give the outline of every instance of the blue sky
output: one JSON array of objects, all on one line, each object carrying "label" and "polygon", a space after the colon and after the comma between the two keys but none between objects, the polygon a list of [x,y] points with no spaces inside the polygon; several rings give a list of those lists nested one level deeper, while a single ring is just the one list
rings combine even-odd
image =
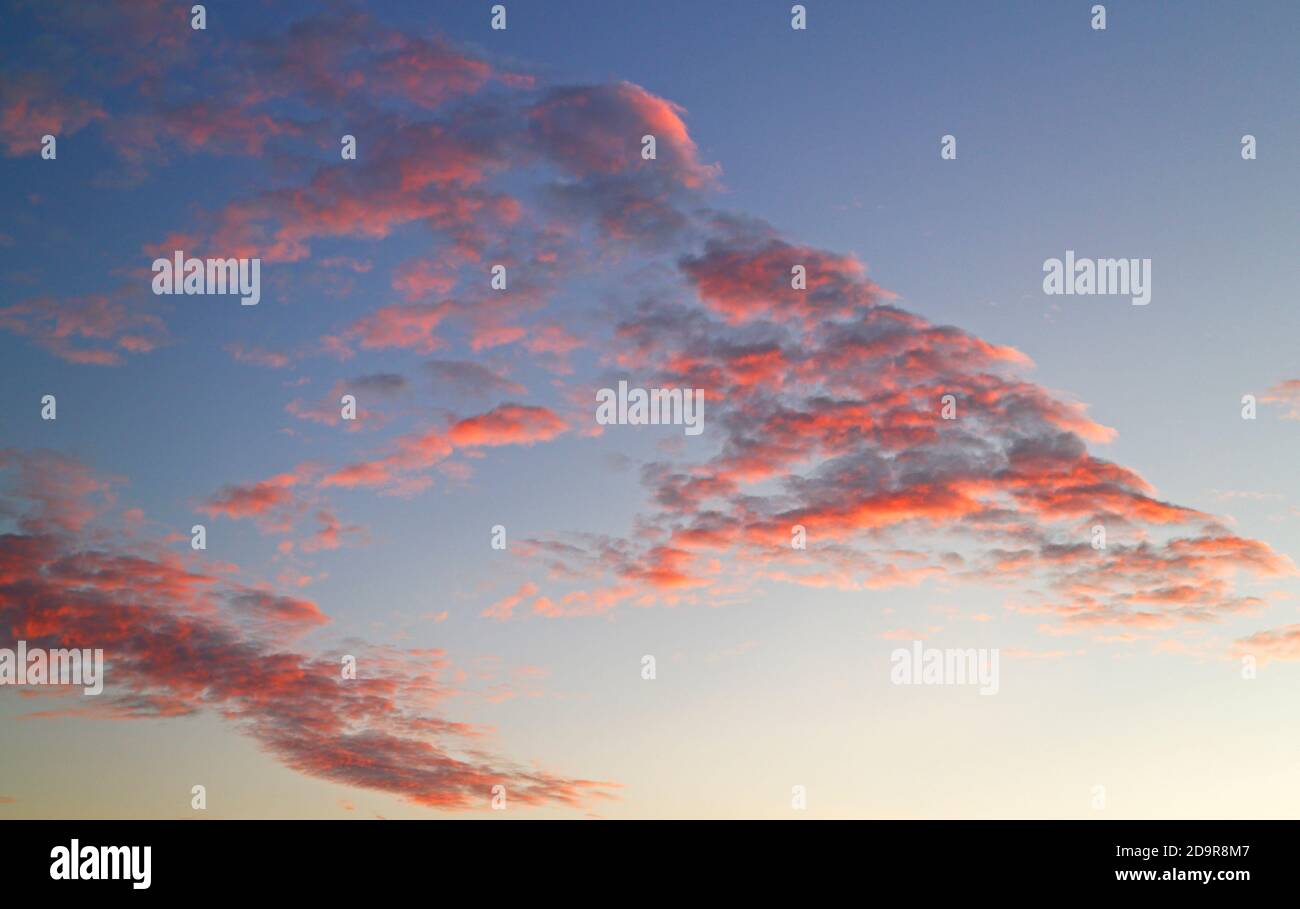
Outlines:
[{"label": "blue sky", "polygon": [[[170,341],[110,368],[68,363],[21,332],[0,332],[2,448],[61,451],[114,478],[115,508],[141,507],[154,537],[207,523],[211,559],[282,590],[295,571],[313,577],[301,590],[332,620],[295,645],[330,654],[356,640],[398,648],[445,648],[464,677],[442,709],[491,729],[490,748],[573,778],[618,782],[619,799],[576,805],[545,800],[527,810],[569,816],[787,816],[790,785],[807,783],[817,816],[1070,816],[1087,814],[1091,786],[1107,782],[1123,815],[1294,813],[1295,793],[1278,794],[1297,742],[1275,725],[1296,667],[1280,660],[1253,689],[1236,680],[1232,641],[1294,621],[1294,578],[1266,576],[1243,589],[1272,596],[1266,614],[1229,615],[1204,653],[1201,626],[1191,628],[1192,657],[1160,649],[1160,634],[1131,646],[1044,633],[1040,620],[1008,608],[1043,590],[1037,578],[1015,587],[950,579],[849,590],[771,583],[573,619],[490,621],[481,612],[527,582],[557,600],[567,582],[535,561],[488,547],[489,527],[504,522],[512,542],[557,538],[584,550],[598,534],[637,554],[663,529],[642,466],[670,458],[702,468],[718,453],[717,437],[681,442],[677,429],[593,435],[573,418],[584,384],[618,373],[617,320],[635,320],[635,297],[675,283],[693,237],[627,249],[576,226],[582,273],[558,277],[535,312],[585,335],[567,373],[520,345],[474,348],[460,322],[438,326],[443,349],[358,348],[350,361],[300,352],[352,322],[403,302],[393,274],[433,250],[426,224],[401,223],[385,237],[315,236],[305,261],[266,264],[259,307],[148,294],[149,248],[175,231],[207,234],[216,211],[275,188],[293,191],[330,166],[339,129],[354,113],[364,158],[390,110],[353,98],[280,97],[257,110],[302,125],[299,135],[271,137],[263,154],[218,154],[167,143],[134,171],[110,126],[137,112],[234,95],[242,60],[262,61],[282,24],[311,17],[315,4],[212,6],[193,60],[175,63],[161,102],[129,71],[138,47],[80,62],[59,48],[113,45],[101,28],[57,30],[23,12],[0,45],[12,51],[9,73],[46,72],[64,96],[94,98],[108,116],[60,137],[57,164],[27,152],[0,155],[2,309],[35,296],[59,301],[124,288],[130,311],[160,313]],[[763,219],[790,242],[859,259],[900,309],[1030,356],[1028,380],[1118,432],[1093,453],[1138,472],[1166,501],[1211,513],[1283,556],[1296,552],[1299,493],[1289,471],[1297,424],[1269,405],[1255,422],[1240,419],[1240,399],[1294,377],[1296,257],[1297,6],[1276,2],[1233,13],[1216,4],[1108,3],[1108,29],[1091,31],[1087,3],[911,4],[809,3],[809,30],[791,32],[787,3],[509,3],[507,30],[491,32],[485,4],[385,3],[374,18],[395,35],[435,36],[496,71],[533,74],[532,88],[493,84],[449,106],[530,104],[554,86],[633,86],[678,108],[695,149],[673,149],[690,163],[721,165],[717,186],[663,191],[698,229],[711,209]],[[190,780],[213,779],[222,815],[432,815],[394,790],[294,772],[276,750],[208,710],[177,720],[26,719],[0,756],[19,770],[0,789],[23,814],[186,815]],[[529,389],[525,403],[562,414],[574,430],[543,442],[475,449],[422,495],[320,487],[292,530],[299,547],[320,504],[359,530],[340,548],[286,560],[274,531],[202,512],[222,490],[316,463],[323,471],[385,454],[405,433],[450,425],[498,403],[435,384],[422,364],[433,357],[484,364]],[[891,689],[885,682],[893,631],[933,627],[937,643],[1056,655],[1005,663],[1001,695]],[[1117,297],[1045,297],[1041,263],[1070,249],[1082,256],[1150,257],[1155,291],[1147,308]],[[355,432],[297,419],[286,410],[378,373],[406,376],[402,395],[362,398],[393,422]],[[948,551],[954,527],[902,526],[895,541],[864,527],[862,552]],[[511,157],[499,183],[548,225],[541,165]],[[103,753],[113,792],[48,754]],[[270,370],[233,361],[232,342],[289,353],[292,365]],[[132,548],[138,541],[109,525],[75,545]],[[947,367],[970,378],[996,368],[959,349]],[[365,274],[326,269],[319,260],[346,255],[373,262]],[[648,685],[635,674],[642,654],[658,654],[661,675]],[[36,419],[43,393],[58,393],[59,420]],[[451,269],[463,288],[482,270],[468,259]],[[941,135],[957,136],[957,161],[939,159]],[[1242,161],[1240,138],[1257,136],[1259,160]],[[28,712],[17,698],[4,698],[6,719]],[[401,107],[409,123],[444,114]],[[1189,797],[1206,775],[1221,785]]]}]

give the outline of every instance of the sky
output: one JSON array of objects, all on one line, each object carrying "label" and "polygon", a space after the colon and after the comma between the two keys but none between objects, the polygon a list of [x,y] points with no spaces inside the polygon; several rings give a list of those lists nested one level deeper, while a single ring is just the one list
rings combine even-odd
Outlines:
[{"label": "sky", "polygon": [[[187,2],[7,3],[0,14],[0,646],[103,648],[104,694],[59,687],[0,687],[0,818],[979,818],[1296,817],[1300,739],[1286,722],[1300,675],[1300,486],[1290,468],[1300,417],[1300,371],[1295,363],[1300,62],[1295,4],[1108,3],[1102,30],[1087,3],[807,3],[806,29],[792,29],[789,2],[508,2],[502,30],[486,2],[209,4],[197,30]],[[261,297],[154,294],[152,263],[179,250],[192,257],[260,260]],[[623,380],[633,387],[701,390],[703,429],[598,423],[595,394]],[[1151,298],[1045,294],[1043,265],[1066,255],[1150,260]],[[998,688],[893,683],[897,649],[997,651]]]}]

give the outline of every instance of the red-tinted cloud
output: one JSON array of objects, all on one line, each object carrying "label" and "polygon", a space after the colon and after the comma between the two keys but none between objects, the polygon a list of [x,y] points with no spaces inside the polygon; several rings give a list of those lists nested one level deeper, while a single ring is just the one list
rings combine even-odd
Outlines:
[{"label": "red-tinted cloud", "polygon": [[428,483],[418,482],[418,474],[446,459],[458,449],[472,449],[510,445],[530,445],[551,439],[568,430],[568,424],[561,417],[544,407],[506,403],[480,415],[455,421],[445,429],[429,429],[399,437],[388,454],[372,460],[354,463],[334,471],[323,479],[322,485],[328,487],[385,487],[398,491],[422,491]]},{"label": "red-tinted cloud", "polygon": [[1272,660],[1283,661],[1291,661],[1300,660],[1300,625],[1293,624],[1266,631],[1262,631],[1237,641],[1234,648],[1237,656],[1253,656],[1265,663]]},{"label": "red-tinted cloud", "polygon": [[564,420],[546,408],[542,407],[514,404],[504,404],[486,413],[458,421],[451,426],[447,435],[450,442],[457,447],[495,446],[520,444],[525,445],[554,438],[568,428]]},{"label": "red-tinted cloud", "polygon": [[[65,520],[69,502],[52,503],[27,487],[38,468],[31,458],[10,453],[0,469],[18,470],[19,495],[4,498],[5,509],[20,512],[23,526],[48,531],[0,534],[0,644],[10,648],[20,639],[35,647],[97,647],[106,651],[106,692],[90,709],[97,715],[117,718],[178,716],[205,711],[218,713],[250,735],[287,766],[314,777],[389,793],[426,807],[457,809],[485,807],[498,783],[517,804],[579,804],[608,791],[608,785],[519,768],[464,743],[480,735],[476,728],[444,719],[437,710],[452,692],[447,656],[440,650],[402,651],[353,646],[357,678],[343,678],[343,656],[293,650],[288,641],[328,622],[315,602],[235,585],[145,540],[133,540],[131,554],[113,552]],[[59,489],[84,488],[86,468],[64,461],[71,474]]]},{"label": "red-tinted cloud", "polygon": [[[550,90],[527,113],[532,138],[547,155],[574,175],[613,175],[641,169],[659,168],[685,187],[698,188],[715,178],[719,168],[699,163],[698,150],[682,119],[684,109],[630,82],[613,85],[563,87]],[[642,140],[647,134],[656,137],[656,157],[652,162],[642,158]]]},{"label": "red-tinted cloud", "polygon": [[301,510],[293,490],[300,480],[294,473],[284,473],[266,480],[247,485],[228,485],[198,507],[201,512],[214,516],[222,515],[234,519],[249,518],[269,519],[274,516],[274,524],[279,525],[291,520],[295,512]]},{"label": "red-tinted cloud", "polygon": [[54,355],[71,363],[89,365],[114,366],[122,364],[125,356],[147,353],[168,342],[170,335],[161,318],[127,302],[128,290],[122,288],[112,294],[57,299],[47,296],[30,298],[7,307],[0,307],[0,328],[31,339]]},{"label": "red-tinted cloud", "polygon": [[5,72],[0,74],[0,143],[9,157],[40,152],[43,135],[54,135],[58,141],[65,141],[92,122],[107,118],[105,113],[96,103],[68,94],[54,85],[53,81],[36,74]]},{"label": "red-tinted cloud", "polygon": [[1291,420],[1300,420],[1300,379],[1290,379],[1275,383],[1259,400],[1264,403],[1279,404],[1285,408],[1284,418]]}]

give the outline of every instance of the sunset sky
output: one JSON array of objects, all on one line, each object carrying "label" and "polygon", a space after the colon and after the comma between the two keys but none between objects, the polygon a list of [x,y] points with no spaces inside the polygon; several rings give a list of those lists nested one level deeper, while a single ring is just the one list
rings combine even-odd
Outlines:
[{"label": "sunset sky", "polygon": [[[1090,2],[808,3],[808,29],[792,30],[789,2],[507,2],[507,28],[493,31],[489,2],[207,4],[206,30],[192,29],[188,2],[7,2],[0,11],[0,646],[103,647],[105,692],[0,688],[0,818],[1297,817],[1300,737],[1290,721],[1300,680],[1300,485],[1294,466],[1300,429],[1298,5],[1110,2],[1105,31],[1090,28]],[[1000,691],[890,684],[890,652],[912,644],[999,650]],[[1043,262],[1066,254],[1152,260],[1152,300],[1043,294]],[[150,263],[173,254],[261,259],[261,298],[154,295]],[[623,380],[636,387],[703,389],[705,427],[598,425],[594,394]],[[340,679],[342,655],[357,657],[358,679]],[[940,159],[941,136],[956,136],[957,159]],[[341,159],[341,136],[356,136],[357,160]],[[494,264],[507,266],[507,290],[489,286]],[[358,420],[339,418],[345,394],[356,396]],[[57,420],[41,419],[42,396],[57,397]],[[793,265],[807,268],[807,290],[790,288]],[[192,525],[206,526],[207,549],[190,547]],[[192,786],[206,787],[207,810],[191,809]]]}]

